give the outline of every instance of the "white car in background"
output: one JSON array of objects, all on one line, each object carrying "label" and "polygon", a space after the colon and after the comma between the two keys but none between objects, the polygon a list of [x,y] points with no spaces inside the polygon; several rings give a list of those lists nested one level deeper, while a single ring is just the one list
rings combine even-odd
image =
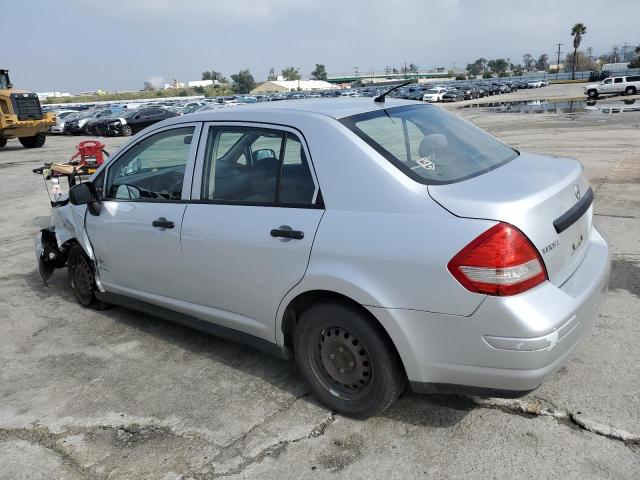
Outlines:
[{"label": "white car in background", "polygon": [[423,96],[422,100],[426,102],[438,102],[442,101],[443,95],[448,91],[444,88],[433,88],[426,91]]},{"label": "white car in background", "polygon": [[584,93],[591,98],[596,98],[601,94],[620,94],[633,95],[640,91],[640,75],[633,76],[624,76],[608,78],[597,84],[590,84],[584,87]]}]

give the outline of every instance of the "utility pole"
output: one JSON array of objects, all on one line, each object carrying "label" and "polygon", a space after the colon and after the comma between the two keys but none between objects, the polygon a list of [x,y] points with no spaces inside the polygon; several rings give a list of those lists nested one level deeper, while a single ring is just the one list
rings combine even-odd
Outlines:
[{"label": "utility pole", "polygon": [[556,74],[556,80],[558,80],[558,75],[560,67],[560,63],[561,47],[564,44],[558,43],[557,46],[558,46],[557,55]]}]

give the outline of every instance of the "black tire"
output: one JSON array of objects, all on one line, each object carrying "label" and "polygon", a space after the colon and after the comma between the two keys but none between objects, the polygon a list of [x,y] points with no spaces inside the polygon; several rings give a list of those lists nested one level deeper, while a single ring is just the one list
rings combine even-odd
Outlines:
[{"label": "black tire", "polygon": [[628,95],[635,95],[636,93],[636,88],[632,86],[628,86],[625,90],[625,94]]},{"label": "black tire", "polygon": [[3,137],[0,137],[0,148],[5,147],[7,143],[7,139]]},{"label": "black tire", "polygon": [[294,333],[294,352],[297,365],[312,392],[322,403],[335,412],[354,418],[366,418],[380,414],[392,405],[405,388],[407,384],[403,368],[396,352],[381,327],[356,307],[341,302],[326,302],[314,305],[303,313]]},{"label": "black tire", "polygon": [[130,125],[125,125],[127,124],[123,125],[121,129],[123,137],[124,136],[129,136],[133,134],[132,129]]},{"label": "black tire", "polygon": [[38,148],[42,147],[45,143],[46,139],[46,135],[43,133],[39,133],[35,135],[28,137],[19,137],[20,143],[26,148]]},{"label": "black tire", "polygon": [[68,275],[70,285],[78,302],[84,307],[93,308],[99,310],[103,310],[109,307],[108,304],[97,299],[95,295],[95,282],[94,277],[95,273],[93,263],[85,253],[82,247],[78,244],[74,244],[69,251],[67,259]]},{"label": "black tire", "polygon": [[589,98],[597,98],[598,96],[597,90],[593,89],[591,89],[587,91],[587,94]]}]

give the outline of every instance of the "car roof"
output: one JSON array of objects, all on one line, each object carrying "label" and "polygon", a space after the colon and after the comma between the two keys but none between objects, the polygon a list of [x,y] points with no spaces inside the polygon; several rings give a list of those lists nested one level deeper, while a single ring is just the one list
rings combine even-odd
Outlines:
[{"label": "car roof", "polygon": [[286,102],[278,102],[274,104],[269,102],[246,104],[232,107],[193,113],[177,118],[173,121],[169,120],[166,124],[175,123],[182,123],[192,121],[218,121],[223,120],[231,114],[236,120],[246,116],[246,121],[251,121],[253,113],[272,113],[296,115],[316,114],[338,119],[362,113],[405,105],[426,105],[422,102],[399,99],[387,97],[385,103],[375,103],[371,97],[337,97],[329,99],[310,99],[290,100]]}]

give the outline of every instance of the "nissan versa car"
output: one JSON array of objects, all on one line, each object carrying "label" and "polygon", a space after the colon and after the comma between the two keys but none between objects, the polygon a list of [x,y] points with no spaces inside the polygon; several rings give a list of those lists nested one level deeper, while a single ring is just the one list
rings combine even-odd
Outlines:
[{"label": "nissan versa car", "polygon": [[54,203],[51,227],[40,232],[36,243],[40,270],[45,281],[55,268],[67,266],[70,285],[81,305],[101,308],[110,303],[150,313],[264,349],[285,358],[293,358],[313,393],[329,408],[351,417],[375,416],[391,405],[408,384],[418,392],[454,391],[460,388],[506,396],[531,391],[565,362],[593,324],[608,286],[609,247],[592,224],[592,191],[577,160],[521,153],[436,105],[379,97],[250,104],[242,108],[214,110],[178,117],[154,125],[128,141],[93,177],[71,189],[68,199]]}]

